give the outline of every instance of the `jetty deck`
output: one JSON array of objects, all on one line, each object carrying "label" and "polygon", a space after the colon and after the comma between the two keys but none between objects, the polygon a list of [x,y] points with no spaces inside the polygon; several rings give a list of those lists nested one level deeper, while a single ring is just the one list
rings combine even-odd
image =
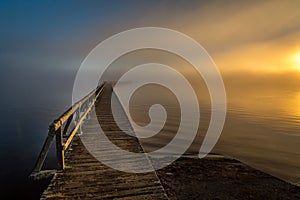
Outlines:
[{"label": "jetty deck", "polygon": [[[64,156],[63,170],[58,170],[47,189],[43,192],[41,199],[129,199],[168,199],[163,187],[155,172],[143,173],[128,173],[119,171],[111,168],[101,163],[88,151],[79,137],[75,136],[69,150]],[[96,137],[99,130],[95,125],[99,122],[109,140],[126,151],[137,152],[144,152],[137,138],[131,136],[122,132],[114,121],[111,110],[111,96],[113,92],[111,84],[105,84],[101,95],[96,99],[95,106],[96,115],[91,115],[91,117],[82,124],[82,132],[89,137]],[[121,105],[116,103],[114,106],[118,111],[118,118],[126,125],[128,129],[132,129],[127,117]]]}]

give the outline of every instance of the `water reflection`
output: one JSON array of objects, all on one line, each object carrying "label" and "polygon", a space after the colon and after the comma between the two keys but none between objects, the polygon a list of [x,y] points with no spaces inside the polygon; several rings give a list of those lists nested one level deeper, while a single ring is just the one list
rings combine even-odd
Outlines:
[{"label": "water reflection", "polygon": [[290,101],[291,101],[290,103],[286,104],[286,106],[288,110],[291,114],[295,116],[295,121],[299,123],[300,121],[300,92],[296,92],[293,97],[292,97]]},{"label": "water reflection", "polygon": [[[223,132],[216,147],[214,148],[214,152],[224,154],[238,159],[254,167],[285,180],[295,183],[300,183],[300,154],[299,150],[300,140],[300,128],[299,124],[300,108],[300,92],[284,88],[272,88],[268,87],[254,88],[249,88],[245,90],[238,88],[230,87],[227,93],[228,97],[228,112]],[[163,130],[156,136],[142,141],[146,150],[152,151],[165,145],[173,138],[176,133],[177,127],[175,122],[178,121],[179,113],[176,104],[160,90],[159,100],[164,104],[168,112],[169,120]],[[144,125],[149,119],[147,114],[149,106],[154,103],[147,98],[148,89],[147,92],[135,95],[132,102],[131,113],[134,119]],[[199,150],[210,119],[210,111],[209,103],[204,103],[203,99],[200,103],[201,109],[201,118],[200,127],[195,141],[187,152],[197,154]]]}]

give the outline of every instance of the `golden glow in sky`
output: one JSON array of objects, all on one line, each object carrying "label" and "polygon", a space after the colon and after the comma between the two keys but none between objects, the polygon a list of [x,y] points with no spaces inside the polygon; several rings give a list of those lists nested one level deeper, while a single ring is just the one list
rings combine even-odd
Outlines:
[{"label": "golden glow in sky", "polygon": [[299,71],[300,69],[300,52],[299,52],[293,56],[294,61],[296,65],[296,67]]},{"label": "golden glow in sky", "polygon": [[157,18],[158,13],[169,13],[167,9],[156,12],[151,16],[151,20],[156,19],[162,23],[168,24],[168,28],[173,28],[186,34],[194,39],[198,42],[206,49],[222,72],[254,71],[258,73],[282,73],[290,72],[300,74],[300,11],[299,13],[300,6],[299,1],[282,1],[258,1],[238,3],[234,3],[226,9],[222,6],[218,6],[214,3],[208,3],[204,6],[198,5],[189,10],[182,10],[182,15],[172,13],[163,17]]}]

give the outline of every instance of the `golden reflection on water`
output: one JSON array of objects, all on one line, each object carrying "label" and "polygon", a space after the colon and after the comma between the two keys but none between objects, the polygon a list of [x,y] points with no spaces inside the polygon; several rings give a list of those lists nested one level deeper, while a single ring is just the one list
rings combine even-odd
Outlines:
[{"label": "golden reflection on water", "polygon": [[300,92],[297,92],[291,103],[290,110],[291,113],[295,115],[297,123],[298,122],[300,122]]},{"label": "golden reflection on water", "polygon": [[[227,86],[228,114],[224,129],[214,152],[234,157],[256,168],[286,180],[296,183],[300,181],[300,174],[299,170],[300,162],[299,146],[300,142],[299,130],[300,114],[300,86],[294,81],[289,81],[290,76],[280,76],[273,81],[267,80],[268,76],[264,77],[255,77],[246,84],[240,84],[233,81],[234,79],[227,79],[226,86]],[[149,104],[156,103],[161,103],[166,106],[169,119],[161,132],[154,137],[141,140],[144,149],[147,151],[153,151],[169,143],[176,133],[179,122],[180,113],[175,111],[180,107],[174,105],[173,98],[169,98],[166,92],[162,89],[145,86],[131,98],[132,107],[131,117],[142,124],[147,124],[149,120],[148,117]],[[203,137],[206,133],[210,118],[209,112],[204,112],[210,109],[206,108],[201,111],[200,129],[197,136],[193,144],[189,149],[188,153],[198,153],[202,143]],[[197,90],[204,97],[201,88]],[[206,97],[199,104],[206,103]],[[257,81],[262,80],[264,81],[261,83]],[[124,85],[125,92],[127,85]],[[146,89],[143,94],[143,89]],[[270,84],[263,84],[266,82]]]}]

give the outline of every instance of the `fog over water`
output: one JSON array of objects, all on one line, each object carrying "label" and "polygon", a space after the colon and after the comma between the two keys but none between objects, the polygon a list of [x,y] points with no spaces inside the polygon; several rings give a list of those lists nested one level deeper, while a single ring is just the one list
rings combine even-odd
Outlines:
[{"label": "fog over water", "polygon": [[[233,157],[259,169],[285,180],[299,184],[300,180],[300,155],[298,149],[300,142],[300,129],[299,125],[300,119],[300,90],[299,75],[295,71],[277,72],[272,71],[266,72],[260,72],[248,70],[237,70],[230,72],[221,72],[226,90],[227,100],[227,115],[223,131],[219,140],[213,151],[214,152]],[[172,67],[182,73],[190,83],[198,97],[201,114],[200,123],[190,119],[191,123],[199,123],[199,128],[197,136],[193,144],[186,153],[198,154],[203,138],[206,133],[210,119],[210,96],[203,80],[190,64],[181,58],[170,53],[147,49],[149,50],[138,51],[127,54],[115,61],[105,73],[105,77],[109,80],[118,80],[123,74],[127,72],[135,66],[145,63],[153,62],[165,64]],[[164,128],[156,135],[150,138],[142,139],[144,148],[148,151],[153,151],[158,149],[169,143],[176,133],[180,122],[180,108],[176,95],[166,88],[153,84],[142,86],[137,90],[131,98],[130,103],[130,113],[134,122],[142,126],[147,125],[150,121],[148,110],[153,104],[160,104],[164,106],[168,116]],[[124,94],[130,87],[132,82],[122,83]],[[179,82],[174,78],[173,85],[184,90]],[[163,78],[158,70],[156,73],[157,77]]]},{"label": "fog over water", "polygon": [[[222,134],[213,152],[218,153],[236,158],[256,168],[288,181],[299,184],[300,180],[300,155],[298,150],[300,143],[300,131],[299,122],[300,118],[299,107],[299,91],[295,88],[277,87],[276,89],[266,86],[262,86],[258,88],[251,88],[251,85],[246,85],[241,82],[237,88],[233,85],[227,84],[228,96],[228,110],[226,120]],[[148,151],[153,151],[167,144],[175,135],[180,122],[180,112],[178,103],[171,92],[165,88],[154,85],[148,85],[139,89],[132,98],[130,107],[133,120],[140,125],[145,125],[150,122],[148,111],[151,105],[159,103],[163,105],[168,113],[168,118],[164,127],[158,134],[151,138],[142,139],[144,148]],[[191,154],[198,154],[201,145],[210,120],[210,105],[209,101],[200,98],[199,102],[201,110],[201,119],[198,134],[193,144],[186,153]],[[130,83],[124,85],[124,91],[126,91],[126,87],[130,87]],[[275,81],[276,76],[269,79]],[[241,91],[241,87],[248,88]],[[268,80],[264,85],[269,85]],[[199,90],[199,94],[204,91]],[[244,78],[249,79],[249,76]]]},{"label": "fog over water", "polygon": [[[233,73],[222,73],[227,94],[227,104],[228,108],[225,126],[218,143],[213,150],[213,152],[231,156],[261,170],[293,183],[299,183],[300,177],[300,156],[299,152],[300,138],[300,129],[299,125],[300,117],[300,88],[297,75],[288,72],[284,73],[252,73],[241,71]],[[27,78],[26,82],[19,81],[9,87],[3,87],[6,98],[2,98],[1,119],[2,134],[1,145],[1,158],[7,161],[0,166],[3,188],[11,188],[12,185],[21,184],[26,180],[32,169],[47,134],[48,125],[71,105],[73,81],[76,73],[58,75],[54,75],[56,81],[52,81],[52,76],[42,72],[37,77],[31,77],[29,71],[23,76],[22,72],[17,76]],[[152,151],[161,147],[168,143],[176,133],[178,127],[180,114],[178,104],[174,95],[165,88],[148,85],[137,90],[131,100],[131,113],[133,120],[144,126],[149,122],[148,109],[153,104],[160,103],[165,107],[168,114],[168,119],[163,130],[157,135],[150,139],[142,139],[143,147],[148,151]],[[186,153],[198,154],[204,136],[210,119],[210,103],[208,91],[201,77],[193,72],[192,66],[186,66],[192,69],[181,71],[192,84],[199,100],[201,115],[199,131],[194,143]],[[108,80],[115,80],[131,68],[143,62],[147,63],[152,56],[136,61],[130,54],[114,62],[105,75],[103,79]],[[159,61],[172,66],[179,71],[181,66],[187,63],[171,55],[172,59],[165,61],[157,59],[151,62]],[[46,164],[50,169],[55,163],[55,155],[53,147]],[[131,84],[127,82],[124,86],[124,91]],[[180,83],[173,82],[177,87],[181,87]],[[150,55],[156,55],[152,51]],[[149,50],[142,54],[149,53]],[[135,52],[140,57],[139,52]]]},{"label": "fog over water", "polygon": [[[1,1],[0,6],[0,82],[1,91],[0,110],[1,139],[0,144],[1,163],[0,168],[0,199],[10,199],[14,196],[30,198],[37,188],[28,186],[28,176],[31,172],[40,150],[47,135],[48,125],[72,104],[72,91],[76,73],[84,59],[95,46],[110,36],[126,30],[138,27],[163,27],[179,31],[191,37],[205,48],[218,67],[223,78],[227,95],[227,115],[225,125],[219,141],[213,151],[234,157],[266,172],[294,183],[299,183],[300,172],[299,139],[300,105],[300,5],[298,1],[204,1],[134,1],[128,0],[126,4],[121,1],[95,1],[87,3],[80,1],[57,1],[39,2]],[[146,63],[159,63],[171,66],[186,77],[197,94],[201,111],[200,129],[197,137],[188,153],[198,153],[209,122],[210,114],[210,98],[202,78],[188,62],[170,53],[150,49],[141,51],[131,52],[113,62],[100,81],[107,80],[116,81],[126,72],[135,66]],[[144,147],[149,151],[159,148],[168,142],[176,132],[180,115],[175,97],[165,88],[154,86],[146,86],[137,91],[131,99],[131,113],[134,120],[142,125],[148,124],[148,109],[152,103],[161,103],[168,112],[168,120],[162,132],[149,140],[143,140]],[[56,162],[53,146],[45,166],[50,169]],[[174,80],[175,87],[182,88],[181,84]],[[181,45],[174,40],[174,45]],[[103,67],[99,62],[99,68]],[[35,196],[39,196],[39,190]]]}]

